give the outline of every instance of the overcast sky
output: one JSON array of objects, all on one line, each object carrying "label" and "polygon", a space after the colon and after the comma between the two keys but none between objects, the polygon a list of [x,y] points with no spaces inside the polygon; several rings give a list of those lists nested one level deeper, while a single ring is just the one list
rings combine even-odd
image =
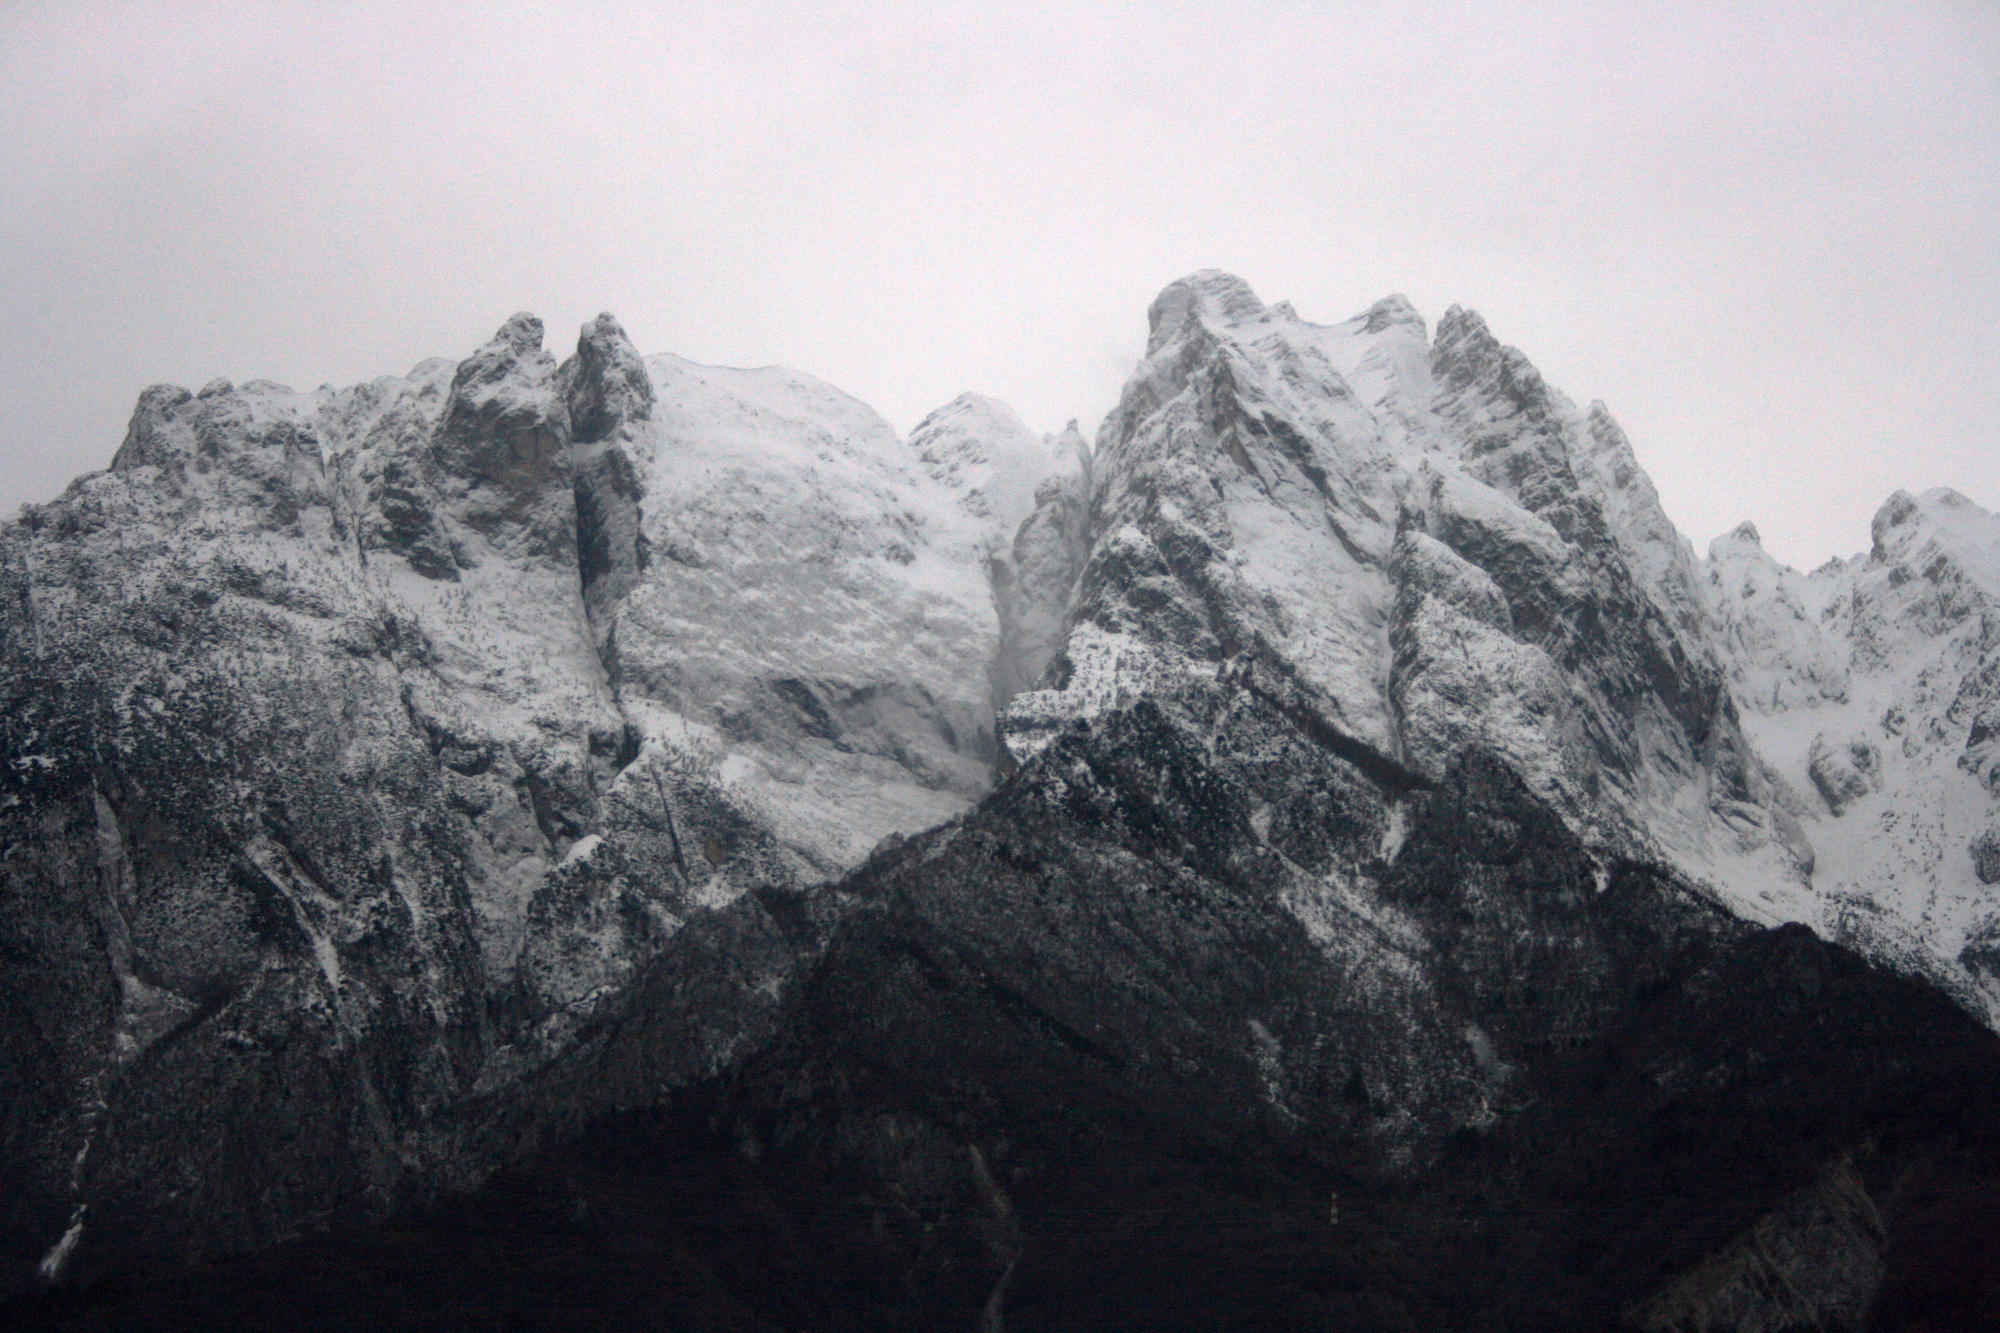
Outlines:
[{"label": "overcast sky", "polygon": [[2000,510],[2000,6],[1984,0],[1735,5],[1497,4],[891,4],[637,5],[0,5],[0,511],[53,497],[74,474],[106,465],[145,384],[267,377],[303,387],[401,372],[425,356],[465,356],[517,308],[542,314],[559,356],[597,310],[616,312],[641,348],[724,364],[785,363],[832,381],[903,429],[966,389],[1004,397],[1037,429],[1096,428],[1144,344],[1146,305],[1164,284],[1198,267],[1223,267],[1326,323],[1400,290],[1434,323],[1450,304],[1469,305],[1580,403],[1604,398],[1696,548],[1750,516],[1777,557],[1802,568],[1866,547],[1869,517],[1893,489],[1948,485]]}]

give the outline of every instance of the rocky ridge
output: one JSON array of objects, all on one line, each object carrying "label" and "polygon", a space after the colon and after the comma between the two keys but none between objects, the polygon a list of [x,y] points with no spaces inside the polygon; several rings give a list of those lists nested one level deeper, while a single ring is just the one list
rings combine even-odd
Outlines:
[{"label": "rocky ridge", "polygon": [[[10,1232],[229,1249],[480,1176],[548,1124],[574,1122],[609,1100],[713,1071],[762,1029],[836,906],[827,887],[878,843],[959,815],[992,785],[994,682],[1020,673],[1001,645],[1047,632],[1066,546],[1028,539],[1020,578],[975,476],[933,473],[874,413],[826,385],[782,369],[738,371],[639,356],[609,315],[586,325],[573,358],[557,365],[533,316],[517,316],[467,360],[304,395],[270,383],[147,390],[112,467],[1,529],[6,692],[5,1065],[5,1133]],[[655,963],[693,1001],[664,1067],[583,1075]],[[1051,501],[1076,491],[1060,464],[1045,468]],[[182,1141],[189,1123],[223,1131]]]},{"label": "rocky ridge", "polygon": [[1230,674],[1308,714],[1386,763],[1405,765],[1433,781],[1470,750],[1498,753],[1588,839],[1620,854],[1665,859],[1702,878],[1752,920],[1818,919],[1809,848],[1785,796],[1747,741],[1707,621],[1695,567],[1603,406],[1580,412],[1470,313],[1448,311],[1433,342],[1408,304],[1392,298],[1346,324],[1323,328],[1263,305],[1238,279],[1209,272],[1174,285],[1155,304],[1148,356],[1101,433],[1096,459],[1100,536],[1084,573],[1055,687],[1017,699],[1001,726],[1018,758],[1073,721],[1189,675]]},{"label": "rocky ridge", "polygon": [[1765,555],[1750,524],[1715,542],[1706,565],[1706,593],[1715,625],[1737,651],[1730,658],[1745,729],[1783,783],[1786,804],[1798,815],[1816,853],[1813,888],[1825,906],[1816,923],[1825,934],[1938,981],[1993,1023],[2000,970],[2000,919],[1979,850],[1999,826],[2000,690],[2000,521],[1954,491],[1893,495],[1874,518],[1871,550],[1801,576]]},{"label": "rocky ridge", "polygon": [[[1448,311],[1435,333],[1398,297],[1337,326],[1311,325],[1225,274],[1198,273],[1161,293],[1145,357],[1096,439],[1038,437],[994,400],[963,396],[901,438],[867,408],[807,376],[641,357],[606,315],[559,366],[526,315],[465,361],[312,395],[263,384],[148,390],[112,468],[0,530],[8,712],[0,1045],[9,1244],[60,1271],[154,1251],[213,1252],[409,1206],[612,1108],[691,1096],[885,1242],[883,1279],[917,1325],[958,1304],[1086,1300],[1063,1274],[1100,1272],[1050,1230],[1080,1188],[1151,1200],[1144,1160],[1271,1162],[1273,1197],[1459,1198],[1470,1144],[1490,1198],[1548,1211],[1582,1170],[1615,1194],[1643,1174],[1643,1126],[1738,1116],[1702,1089],[1734,1087],[1755,1106],[1827,1107],[1828,1070],[1869,1093],[1680,1221],[1628,1219],[1589,1243],[1625,1260],[1561,1258],[1573,1307],[1652,1328],[1722,1317],[1850,1328],[1897,1280],[1882,1212],[1990,1073],[1990,1034],[1789,921],[1940,986],[1991,1025],[2000,991],[1979,840],[1993,824],[2000,524],[1948,491],[1891,499],[1868,555],[1804,577],[1770,563],[1747,524],[1696,561],[1601,403],[1580,411],[1467,311]],[[1577,1109],[1641,1047],[1652,1071],[1591,1134],[1631,1144],[1585,1164]],[[1935,1034],[1929,1101],[1897,1101],[1898,1023]],[[1783,1281],[1827,1296],[1771,1306],[1770,1237],[1804,1237]],[[1719,1181],[1742,1176],[1757,1129],[1682,1163]],[[1714,1009],[1718,976],[1768,980],[1770,1012]],[[1816,1053],[1835,1027],[1855,1035],[1794,1067],[1741,1063],[1739,1043]],[[1530,1297],[1496,1268],[1460,1296],[1493,1311]],[[1456,1254],[1477,1239],[1406,1218],[1390,1227]],[[1583,1244],[1603,1223],[1581,1212],[1532,1245]]]}]

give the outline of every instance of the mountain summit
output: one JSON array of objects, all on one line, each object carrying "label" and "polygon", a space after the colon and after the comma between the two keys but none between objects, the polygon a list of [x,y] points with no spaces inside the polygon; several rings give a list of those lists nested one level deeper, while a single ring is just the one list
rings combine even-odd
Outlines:
[{"label": "mountain summit", "polygon": [[1146,353],[1096,437],[1037,435],[1000,401],[964,394],[901,438],[871,409],[805,374],[642,357],[607,313],[559,364],[525,314],[464,360],[305,395],[268,382],[146,389],[111,467],[0,527],[0,1003],[0,1234],[17,1285],[221,1253],[409,1213],[618,1111],[676,1106],[675,1169],[753,1171],[812,1245],[755,1276],[709,1277],[772,1320],[851,1326],[1215,1326],[1218,1309],[1298,1327],[1433,1327],[1457,1311],[1517,1324],[1535,1299],[1593,1326],[1847,1328],[1923,1288],[1917,1183],[1988,1180],[2000,992],[2000,520],[1949,490],[1891,497],[1863,554],[1803,576],[1773,562],[1748,522],[1696,558],[1602,403],[1579,409],[1469,310],[1426,323],[1401,296],[1324,326],[1208,270],[1156,298]]}]

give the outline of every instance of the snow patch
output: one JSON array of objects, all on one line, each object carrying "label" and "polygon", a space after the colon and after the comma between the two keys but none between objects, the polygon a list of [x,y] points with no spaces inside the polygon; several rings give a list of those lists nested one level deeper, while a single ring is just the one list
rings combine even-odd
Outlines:
[{"label": "snow patch", "polygon": [[562,868],[582,863],[588,860],[603,846],[604,840],[600,835],[592,833],[585,836],[574,843],[564,855],[559,863]]},{"label": "snow patch", "polygon": [[37,1272],[45,1283],[53,1284],[58,1281],[67,1262],[81,1240],[84,1230],[86,1207],[80,1204],[75,1210],[69,1225],[61,1237],[39,1263]]}]

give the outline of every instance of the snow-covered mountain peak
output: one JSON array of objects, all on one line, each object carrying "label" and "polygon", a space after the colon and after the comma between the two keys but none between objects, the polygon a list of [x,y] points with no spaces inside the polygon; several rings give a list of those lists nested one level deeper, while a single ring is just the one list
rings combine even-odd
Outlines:
[{"label": "snow-covered mountain peak", "polygon": [[1357,319],[1362,323],[1363,331],[1370,334],[1378,334],[1393,325],[1413,326],[1421,337],[1427,337],[1424,318],[1404,295],[1397,293],[1385,297],[1375,303]]},{"label": "snow-covered mountain peak", "polygon": [[453,404],[447,412],[464,411],[484,415],[509,412],[521,405],[521,396],[551,387],[546,384],[557,368],[556,360],[543,348],[543,325],[539,318],[524,311],[509,318],[488,342],[459,363],[453,378]]},{"label": "snow-covered mountain peak", "polygon": [[829,449],[897,471],[912,471],[905,446],[889,423],[871,408],[827,382],[780,365],[745,368],[703,365],[669,353],[656,353],[645,359],[653,380],[661,415],[673,419],[681,453],[695,443],[729,454],[750,446],[762,452],[791,454],[802,461],[816,459],[821,449]]},{"label": "snow-covered mountain peak", "polygon": [[829,384],[782,367],[734,370],[657,354],[646,361],[653,390],[649,457],[633,457],[638,530],[648,567],[601,615],[615,637],[623,703],[650,752],[683,774],[689,798],[758,834],[741,867],[725,877],[733,892],[776,867],[807,883],[851,868],[885,835],[913,833],[962,811],[991,785],[993,684],[1003,636],[988,561],[1001,544],[992,510],[1029,511],[1047,449],[1002,403],[967,395],[934,415],[906,442],[876,412]]},{"label": "snow-covered mountain peak", "polygon": [[642,358],[615,317],[606,311],[582,327],[574,356],[559,370],[571,413],[573,438],[580,447],[636,431],[640,422],[650,418],[655,400],[653,387]]},{"label": "snow-covered mountain peak", "polygon": [[[1251,681],[1350,740],[1435,781],[1471,750],[1493,751],[1594,837],[1685,846],[1706,875],[1710,856],[1762,858],[1764,882],[1796,880],[1798,854],[1781,819],[1759,804],[1760,780],[1721,704],[1722,671],[1700,642],[1701,612],[1691,561],[1609,412],[1581,413],[1473,314],[1454,306],[1432,343],[1410,303],[1392,296],[1340,325],[1310,324],[1284,306],[1265,307],[1239,279],[1203,272],[1171,285],[1154,304],[1153,344],[1101,434],[1093,472],[1098,524],[1057,689],[1024,696],[1001,725],[1018,758],[1032,754],[1068,720],[1203,680]],[[1709,808],[1711,784],[1733,802],[1727,831]]]},{"label": "snow-covered mountain peak", "polygon": [[1899,489],[1885,501],[1871,521],[1872,556],[1879,561],[1888,558],[1884,538],[1895,533],[1898,528],[1905,529],[1901,535],[1906,541],[1915,525],[1911,521],[1921,518],[1921,510],[1915,498],[1906,490]]},{"label": "snow-covered mountain peak", "polygon": [[496,333],[493,341],[505,344],[518,355],[523,356],[542,350],[545,331],[543,323],[539,317],[530,312],[522,311],[510,316]]},{"label": "snow-covered mountain peak", "polygon": [[[1803,920],[1968,991],[1956,953],[1974,925],[1867,891],[1867,880],[1955,884],[1973,806],[1907,839],[1887,862],[1826,833],[1828,820],[1851,832],[1868,825],[1870,802],[1906,802],[1906,777],[1922,768],[1926,809],[1959,809],[1944,788],[1962,777],[1966,801],[1984,802],[1983,775],[2000,764],[2000,717],[1978,745],[1985,616],[1999,604],[1990,518],[1959,496],[1902,497],[1885,510],[1874,555],[1803,576],[1772,561],[1752,524],[1719,539],[1701,562],[1670,521],[1626,434],[1602,401],[1580,409],[1472,311],[1452,306],[1430,336],[1409,302],[1391,296],[1342,324],[1316,325],[1229,275],[1204,271],[1171,284],[1153,304],[1150,348],[1101,431],[1092,464],[1093,532],[1057,669],[1002,716],[1005,744],[1024,763],[1069,724],[1144,697],[1243,681],[1432,781],[1473,750],[1499,756],[1589,839],[1678,863],[1753,920]],[[1898,756],[1949,734],[1941,766]],[[1854,923],[1860,902],[1879,916],[1874,939]]]},{"label": "snow-covered mountain peak", "polygon": [[557,360],[542,347],[542,321],[530,314],[517,314],[505,323],[494,338],[458,365],[429,456],[432,483],[466,528],[511,556],[545,557],[565,566],[574,560],[575,514],[572,494],[569,411],[556,378]]},{"label": "snow-covered mountain peak", "polygon": [[989,396],[967,392],[929,414],[911,431],[910,442],[931,470],[949,473],[957,460],[980,464],[991,463],[996,452],[1004,452],[1015,436],[1039,441],[1007,403]]},{"label": "snow-covered mountain peak", "polygon": [[312,396],[295,394],[290,388],[261,381],[238,388],[226,380],[211,381],[198,395],[174,384],[154,384],[141,393],[129,422],[126,436],[109,467],[116,473],[149,466],[164,469],[173,484],[180,484],[188,467],[200,472],[211,471],[228,455],[277,443],[279,433],[295,429],[312,411]]},{"label": "snow-covered mountain peak", "polygon": [[1932,488],[1917,496],[1898,490],[1878,511],[1871,524],[1871,564],[1901,563],[1915,572],[1928,569],[1930,562],[1940,557],[1950,560],[1988,592],[2000,589],[2000,518],[1951,488]]},{"label": "snow-covered mountain peak", "polygon": [[1760,566],[1766,563],[1773,569],[1783,568],[1765,552],[1761,544],[1761,534],[1753,523],[1746,519],[1728,532],[1713,539],[1710,544],[1708,556],[1711,561],[1733,563],[1752,563]]},{"label": "snow-covered mountain peak", "polygon": [[1056,467],[1048,440],[1030,430],[1006,403],[969,392],[931,413],[910,433],[909,445],[930,477],[957,492],[959,505],[970,515],[990,523],[1000,544],[1010,543],[1015,531],[1034,509],[1037,485]]},{"label": "snow-covered mountain peak", "polygon": [[1846,699],[1849,673],[1845,657],[1819,626],[1825,594],[1805,577],[1779,564],[1763,550],[1755,526],[1747,521],[1711,542],[1703,570],[1704,596],[1739,707],[1750,715]]},{"label": "snow-covered mountain peak", "polygon": [[[61,1019],[26,1044],[39,1087],[83,1090],[34,1145],[46,1200],[86,1199],[64,1162],[97,1162],[91,1195],[199,1231],[214,1196],[174,1181],[263,1179],[268,1155],[243,1124],[301,1127],[308,1190],[257,1225],[274,1235],[383,1180],[450,1181],[472,1136],[531,1134],[548,1088],[616,1101],[713,1077],[761,1041],[842,913],[899,910],[866,886],[963,852],[961,879],[927,879],[1033,960],[1025,885],[1085,974],[1100,975],[1110,935],[1201,967],[1303,959],[1334,999],[1379,1005],[1381,1050],[1412,1050],[1405,1015],[1451,1012],[1432,963],[1486,950],[1476,1041],[1443,1027],[1418,1064],[1480,1072],[1478,1125],[1518,1054],[1566,1038],[1535,997],[1600,920],[1641,925],[1632,957],[1658,956],[1656,896],[1682,875],[1748,922],[1797,922],[1940,981],[1975,1012],[2000,1012],[2000,520],[1949,490],[1891,497],[1865,554],[1804,576],[1773,561],[1747,522],[1694,561],[1609,409],[1579,409],[1471,312],[1453,306],[1431,336],[1401,296],[1322,326],[1212,270],[1172,283],[1152,305],[1152,340],[1091,449],[1077,425],[1041,436],[998,400],[963,394],[902,437],[873,409],[810,375],[641,356],[612,315],[591,319],[560,366],[521,314],[464,359],[305,395],[265,382],[148,389],[111,468],[0,528],[3,888],[32,931],[0,951]],[[1280,1053],[1330,1032],[1308,1008],[1281,1022],[1264,1000],[1303,992],[1276,972],[1244,1014],[1271,1107],[1291,1115]],[[1363,1116],[1393,1105],[1345,1054],[1311,1076]],[[1279,934],[1212,932],[1188,902],[1274,915]],[[601,1054],[625,1032],[627,1081],[598,1087]],[[152,1133],[224,1105],[224,1134]],[[331,1097],[291,1098],[283,1069],[312,1071]],[[1111,934],[1077,925],[1112,886]],[[114,1072],[115,1134],[92,1101]],[[289,1052],[232,1085],[254,1050]],[[950,822],[918,849],[873,851]]]},{"label": "snow-covered mountain peak", "polygon": [[1478,360],[1498,356],[1503,349],[1477,311],[1454,304],[1448,307],[1437,323],[1433,342],[1439,359]]},{"label": "snow-covered mountain peak", "polygon": [[1209,268],[1169,284],[1149,307],[1149,356],[1184,335],[1190,321],[1204,322],[1220,330],[1263,319],[1269,313],[1246,281],[1234,275]]},{"label": "snow-covered mountain peak", "polygon": [[[1463,403],[1471,397],[1486,421],[1501,420],[1519,413],[1535,424],[1551,424],[1556,417],[1575,411],[1565,398],[1551,389],[1523,352],[1500,342],[1477,312],[1453,305],[1438,322],[1432,346],[1432,368],[1441,413],[1464,415]],[[1475,455],[1494,437],[1484,432],[1471,441]]]},{"label": "snow-covered mountain peak", "polygon": [[1833,931],[1877,954],[1925,972],[1968,998],[1968,980],[1984,979],[1989,1013],[2000,978],[2000,921],[1979,881],[1978,841],[2000,823],[1996,802],[2000,725],[2000,520],[1953,490],[1892,494],[1871,523],[1871,551],[1802,575],[1770,558],[1747,523],[1712,543],[1704,571],[1709,610],[1744,723],[1763,757],[1799,800],[1806,835],[1817,851],[1814,889],[1835,908]]},{"label": "snow-covered mountain peak", "polygon": [[1871,524],[1872,547],[1864,563],[1847,571],[1845,596],[1833,600],[1834,617],[1853,644],[1856,668],[1881,672],[1906,659],[1913,642],[1950,634],[1971,621],[2000,613],[2000,520],[1955,491],[1938,487],[1916,497],[1900,490],[1884,503]]}]

